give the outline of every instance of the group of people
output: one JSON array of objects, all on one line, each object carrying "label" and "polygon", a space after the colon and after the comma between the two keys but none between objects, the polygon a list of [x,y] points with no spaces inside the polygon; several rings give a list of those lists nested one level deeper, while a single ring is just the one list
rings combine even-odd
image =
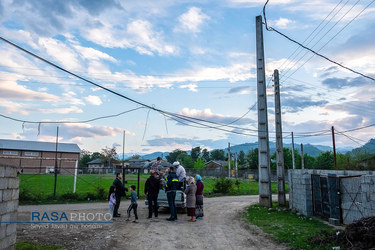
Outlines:
[{"label": "group of people", "polygon": [[[187,209],[187,213],[191,218],[187,221],[193,222],[203,217],[203,194],[204,184],[200,175],[196,175],[196,177],[190,177],[186,180],[186,171],[177,160],[168,170],[168,175],[164,177],[165,172],[161,171],[160,172],[158,167],[162,159],[159,156],[156,161],[151,165],[150,177],[146,180],[144,192],[148,201],[148,219],[152,218],[153,213],[156,219],[158,216],[158,206],[157,202],[160,189],[164,188],[166,193],[171,214],[167,221],[173,221],[177,220],[177,211],[175,202],[176,192],[178,190],[183,190],[187,198],[186,205]],[[121,181],[122,177],[122,173],[117,173],[114,181],[109,192],[109,209],[113,216],[114,217],[120,217],[118,211],[122,196],[125,196],[125,191],[128,191]],[[135,191],[136,188],[133,184],[130,189],[131,193],[131,203],[127,211],[128,221],[132,209],[134,212],[135,219],[133,222],[138,223],[137,206],[137,195]]]},{"label": "group of people", "polygon": [[[117,173],[116,176],[115,180],[113,181],[113,185],[110,187],[108,199],[109,201],[109,211],[112,215],[114,217],[120,217],[121,215],[118,211],[120,205],[121,199],[121,197],[126,196],[126,193],[128,190],[123,184],[121,181],[122,177],[122,173]],[[132,209],[133,210],[135,218],[134,223],[138,223],[137,207],[138,207],[137,199],[137,195],[135,191],[136,189],[135,185],[131,185],[130,189],[131,195],[130,194],[131,202],[131,203],[128,208],[127,213],[127,217],[128,215],[127,221],[131,220],[130,219],[130,215]]]}]

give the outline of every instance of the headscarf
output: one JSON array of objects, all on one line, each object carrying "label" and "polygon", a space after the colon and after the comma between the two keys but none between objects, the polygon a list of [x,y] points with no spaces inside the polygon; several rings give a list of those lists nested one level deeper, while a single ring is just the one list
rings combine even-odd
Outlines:
[{"label": "headscarf", "polygon": [[195,182],[194,178],[193,177],[189,177],[188,180],[188,184],[191,185],[189,184],[194,184]]},{"label": "headscarf", "polygon": [[197,174],[196,176],[196,180],[197,182],[200,181],[203,183],[202,177],[201,176]]}]

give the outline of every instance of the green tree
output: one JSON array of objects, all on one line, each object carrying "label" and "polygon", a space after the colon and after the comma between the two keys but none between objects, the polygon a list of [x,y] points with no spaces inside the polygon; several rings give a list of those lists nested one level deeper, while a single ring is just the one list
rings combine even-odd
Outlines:
[{"label": "green tree", "polygon": [[181,156],[178,156],[182,158],[178,158],[178,160],[182,165],[183,166],[185,167],[183,168],[193,168],[194,166],[194,162],[191,156],[189,155],[185,152],[185,155],[184,156],[180,155]]},{"label": "green tree", "polygon": [[211,153],[211,159],[214,160],[225,160],[225,155],[224,150],[216,149],[217,150],[213,150]]},{"label": "green tree", "polygon": [[238,155],[238,163],[240,166],[244,166],[246,164],[245,155],[244,151],[241,150]]},{"label": "green tree", "polygon": [[92,152],[91,159],[92,160],[93,160],[97,159],[102,158],[102,154],[98,152],[94,152],[93,154]]},{"label": "green tree", "polygon": [[330,170],[334,168],[333,153],[332,151],[321,152],[318,156],[317,155],[315,169],[319,169]]},{"label": "green tree", "polygon": [[82,152],[80,156],[79,163],[79,168],[87,168],[88,164],[86,164],[92,160],[91,156],[91,152],[90,152],[86,150],[82,150]]},{"label": "green tree", "polygon": [[116,151],[116,147],[111,147],[113,148],[107,147],[106,147],[102,149],[101,153],[103,162],[107,163],[106,164],[106,166],[112,166],[112,163],[114,163],[118,162],[118,156]]},{"label": "green tree", "polygon": [[307,154],[304,154],[304,163],[305,169],[313,169],[316,163],[315,164],[316,160],[314,157],[313,157]]},{"label": "green tree", "polygon": [[[173,151],[167,156],[166,157],[167,161],[172,164],[174,162],[179,158],[183,158],[183,156],[187,154],[186,152],[179,149],[177,149]],[[178,156],[182,155],[181,156],[181,157]]]},{"label": "green tree", "polygon": [[202,157],[205,162],[211,161],[210,160],[210,154],[208,150],[207,149],[203,149],[202,152]]},{"label": "green tree", "polygon": [[203,159],[202,158],[198,158],[196,162],[194,164],[194,168],[197,169],[203,169],[205,168],[205,164]]},{"label": "green tree", "polygon": [[141,156],[137,154],[135,154],[130,158],[133,159],[140,159]]},{"label": "green tree", "polygon": [[201,147],[200,146],[192,148],[191,152],[190,154],[193,160],[194,161],[195,161],[200,157],[201,151]]},{"label": "green tree", "polygon": [[250,150],[246,156],[246,160],[250,169],[258,169],[258,148],[256,148],[251,150]]},{"label": "green tree", "polygon": [[336,160],[338,169],[342,170],[351,169],[353,164],[351,156],[348,154],[337,153],[336,156]]}]

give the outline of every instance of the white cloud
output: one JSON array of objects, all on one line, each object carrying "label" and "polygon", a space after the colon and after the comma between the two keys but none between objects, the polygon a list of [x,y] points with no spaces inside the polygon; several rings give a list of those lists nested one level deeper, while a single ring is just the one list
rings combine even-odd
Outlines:
[{"label": "white cloud", "polygon": [[201,9],[196,7],[191,7],[187,12],[183,14],[178,18],[180,26],[176,28],[176,31],[180,31],[191,32],[196,33],[201,31],[200,29],[202,25],[203,25],[205,21],[210,19],[210,17],[203,13]]},{"label": "white cloud", "polygon": [[39,46],[42,46],[45,50],[47,54],[53,58],[64,67],[68,69],[77,71],[82,70],[82,68],[81,64],[78,59],[77,54],[69,47],[65,44],[61,42],[58,40],[51,38],[47,38],[41,37],[38,41]]},{"label": "white cloud", "polygon": [[117,62],[117,60],[111,56],[105,53],[95,49],[78,45],[74,45],[74,47],[79,54],[84,58],[88,60],[105,60],[113,62]]},{"label": "white cloud", "polygon": [[[211,109],[207,108],[203,110],[184,108],[178,113],[182,115],[183,115],[200,119],[207,120],[212,122],[216,122],[226,124],[228,124],[239,118],[237,117],[227,115],[217,114],[216,114],[211,111]],[[236,122],[237,125],[241,125],[254,123],[255,121],[249,118],[244,117]]]},{"label": "white cloud", "polygon": [[270,24],[271,26],[275,26],[275,28],[286,29],[286,28],[290,28],[291,25],[295,23],[295,21],[285,18],[280,17],[278,20],[270,20]]},{"label": "white cloud", "polygon": [[72,106],[68,108],[62,108],[44,109],[40,109],[34,110],[37,112],[51,114],[61,114],[78,113],[83,113],[83,110],[77,107],[73,106]]},{"label": "white cloud", "polygon": [[148,21],[139,19],[131,22],[126,25],[126,28],[123,27],[119,28],[114,28],[110,23],[104,23],[101,27],[90,29],[83,31],[83,36],[88,40],[98,44],[104,47],[115,48],[132,48],[141,54],[152,55],[157,52],[160,55],[168,55],[177,53],[177,48],[174,46],[164,41],[164,38],[162,33],[153,30],[153,25]]},{"label": "white cloud", "polygon": [[90,95],[84,98],[88,103],[89,103],[93,105],[94,105],[98,106],[102,104],[102,102],[100,98],[101,97],[95,96]]},{"label": "white cloud", "polygon": [[187,89],[190,91],[194,92],[198,92],[197,87],[198,87],[197,84],[185,84],[187,85],[182,85],[178,88]]}]

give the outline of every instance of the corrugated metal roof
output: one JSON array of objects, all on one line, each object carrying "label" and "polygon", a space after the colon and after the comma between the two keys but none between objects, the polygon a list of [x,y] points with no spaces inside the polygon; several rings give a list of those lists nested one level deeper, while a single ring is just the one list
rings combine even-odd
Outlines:
[{"label": "corrugated metal roof", "polygon": [[[17,150],[41,151],[55,152],[56,150],[56,143],[52,142],[44,142],[32,141],[14,140],[0,139],[0,149]],[[57,151],[59,152],[72,153],[81,153],[81,149],[79,148],[77,144],[67,143],[58,143],[58,147]]]}]

